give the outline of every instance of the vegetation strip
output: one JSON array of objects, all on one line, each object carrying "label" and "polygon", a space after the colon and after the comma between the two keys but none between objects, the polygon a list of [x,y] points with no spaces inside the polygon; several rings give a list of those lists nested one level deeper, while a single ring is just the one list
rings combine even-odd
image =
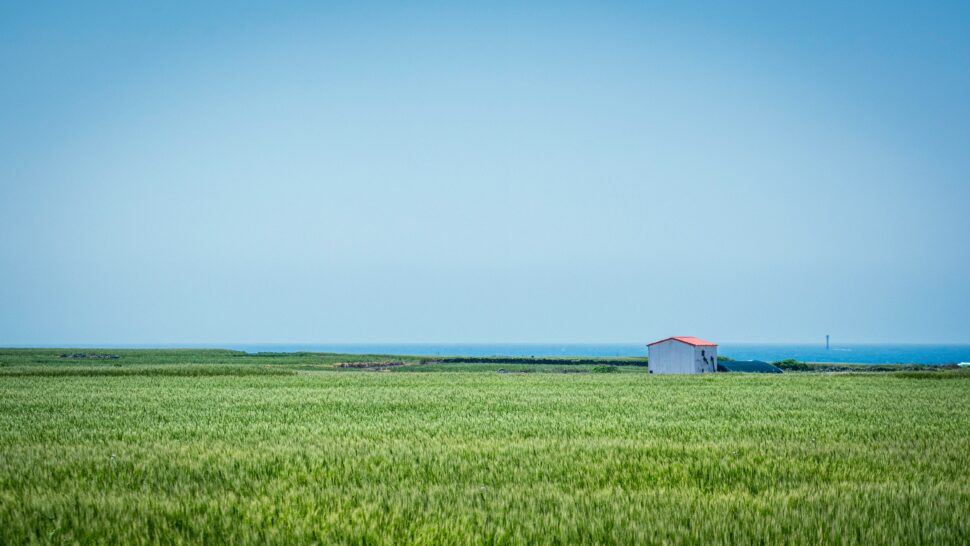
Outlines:
[{"label": "vegetation strip", "polygon": [[423,364],[450,363],[493,363],[502,364],[506,363],[521,364],[566,365],[603,365],[626,366],[647,366],[647,361],[646,357],[640,358],[633,357],[623,358],[565,358],[543,357],[443,357],[423,358],[419,361]]},{"label": "vegetation strip", "polygon": [[[387,356],[314,354],[250,359],[232,351],[118,351],[119,360],[81,363],[59,358],[60,351],[0,350],[0,370],[131,370],[133,374],[84,377],[48,375],[0,375],[0,544],[60,543],[111,544],[231,543],[236,544],[522,544],[529,543],[584,544],[970,544],[970,375],[964,370],[882,373],[709,374],[694,376],[655,376],[636,366],[613,367],[618,373],[560,373],[496,374],[495,369],[584,369],[580,366],[470,363],[422,364],[405,356],[391,372],[446,368],[450,373],[373,373],[335,363],[388,361]],[[208,375],[206,370],[294,370],[306,368],[328,372],[292,375]]]}]

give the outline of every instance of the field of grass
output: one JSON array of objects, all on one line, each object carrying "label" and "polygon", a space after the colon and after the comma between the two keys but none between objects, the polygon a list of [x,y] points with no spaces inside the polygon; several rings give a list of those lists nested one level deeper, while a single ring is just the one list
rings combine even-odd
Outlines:
[{"label": "field of grass", "polygon": [[[420,364],[418,359],[383,355],[247,355],[230,351],[132,351],[84,349],[71,352],[116,355],[119,359],[61,358],[62,351],[0,350],[0,544],[114,543],[119,544],[221,543],[258,544],[349,543],[359,544],[556,543],[968,544],[970,533],[970,375],[959,372],[744,374],[668,376],[628,373],[495,373],[495,365],[509,370],[526,364]],[[425,369],[426,373],[384,373],[332,366],[339,362],[393,360],[410,365],[386,368],[390,372]]]}]

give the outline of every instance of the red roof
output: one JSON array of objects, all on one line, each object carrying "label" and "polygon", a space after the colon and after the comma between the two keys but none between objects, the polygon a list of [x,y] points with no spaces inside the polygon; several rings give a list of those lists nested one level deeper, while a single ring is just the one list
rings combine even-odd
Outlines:
[{"label": "red roof", "polygon": [[670,340],[674,340],[695,346],[716,346],[717,344],[692,336],[673,336],[646,345],[649,346]]}]

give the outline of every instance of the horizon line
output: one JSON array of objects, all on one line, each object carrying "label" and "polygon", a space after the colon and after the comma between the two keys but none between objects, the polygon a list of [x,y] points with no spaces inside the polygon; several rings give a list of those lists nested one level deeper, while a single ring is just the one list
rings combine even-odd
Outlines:
[{"label": "horizon line", "polygon": [[[305,342],[272,341],[204,342],[76,342],[15,343],[9,344],[0,342],[0,349],[12,348],[21,349],[32,348],[49,349],[78,347],[123,348],[194,348],[207,348],[218,349],[233,346],[257,346],[261,345],[298,346],[345,346],[362,345],[383,346],[396,345],[487,346],[491,345],[528,346],[551,345],[573,346],[592,345],[646,345],[649,341],[339,341]],[[831,343],[831,347],[870,345],[897,346],[912,345],[970,345],[970,341],[848,341],[836,343]],[[825,345],[825,341],[717,341],[716,345]]]}]

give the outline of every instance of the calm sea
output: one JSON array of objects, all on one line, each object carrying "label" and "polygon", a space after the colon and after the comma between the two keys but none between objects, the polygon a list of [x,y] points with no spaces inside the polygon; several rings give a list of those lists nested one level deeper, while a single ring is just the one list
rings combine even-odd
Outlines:
[{"label": "calm sea", "polygon": [[[361,343],[357,344],[238,344],[218,345],[222,347],[250,352],[294,352],[301,351],[355,353],[478,356],[600,356],[604,357],[625,356],[646,356],[646,346],[641,343],[583,344],[551,344],[545,343],[525,344],[477,343],[469,344]],[[826,351],[824,345],[804,344],[742,344],[726,343],[719,346],[718,354],[738,360],[756,360],[773,361],[791,358],[803,361],[881,363],[949,363],[970,362],[970,345],[908,345],[898,344],[834,345]]]}]

